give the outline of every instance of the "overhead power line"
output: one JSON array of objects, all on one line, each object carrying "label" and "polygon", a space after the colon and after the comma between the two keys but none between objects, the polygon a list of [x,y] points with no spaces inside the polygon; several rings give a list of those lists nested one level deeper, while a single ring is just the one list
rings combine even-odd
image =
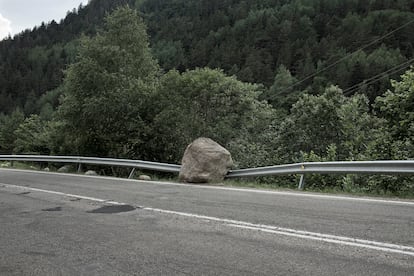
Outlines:
[{"label": "overhead power line", "polygon": [[368,79],[363,80],[363,81],[348,88],[342,91],[345,96],[347,96],[351,94],[360,88],[361,85],[369,85],[378,81],[382,79],[386,78],[390,75],[394,74],[408,67],[413,64],[414,60],[414,58],[413,58],[385,71],[372,77]]},{"label": "overhead power line", "polygon": [[303,79],[291,85],[285,89],[282,93],[286,92],[290,89],[298,85],[315,76],[329,69],[348,58],[353,55],[373,45],[381,40],[402,29],[410,24],[414,22],[414,19],[410,21],[393,30],[374,40],[362,47],[361,47],[355,51],[345,56],[333,63],[328,66],[313,73],[307,76]]}]

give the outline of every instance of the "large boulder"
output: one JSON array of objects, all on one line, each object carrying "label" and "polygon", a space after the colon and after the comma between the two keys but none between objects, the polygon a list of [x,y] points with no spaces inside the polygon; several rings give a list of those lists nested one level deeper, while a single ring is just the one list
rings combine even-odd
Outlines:
[{"label": "large boulder", "polygon": [[198,138],[186,148],[182,161],[182,166],[179,175],[179,179],[181,182],[194,183],[215,183],[223,181],[226,174],[233,165],[233,162],[230,153],[223,147],[209,138]]}]

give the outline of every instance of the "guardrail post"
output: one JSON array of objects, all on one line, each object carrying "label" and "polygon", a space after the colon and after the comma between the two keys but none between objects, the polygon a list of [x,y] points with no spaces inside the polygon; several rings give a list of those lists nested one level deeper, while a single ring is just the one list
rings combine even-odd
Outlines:
[{"label": "guardrail post", "polygon": [[79,163],[78,162],[78,167],[77,172],[80,173],[82,172],[82,163],[79,162],[82,160],[78,159]]},{"label": "guardrail post", "polygon": [[128,179],[132,179],[134,176],[135,170],[137,169],[133,168],[130,173]]},{"label": "guardrail post", "polygon": [[303,190],[305,185],[305,176],[306,175],[302,174],[299,182],[298,188],[299,190]]}]

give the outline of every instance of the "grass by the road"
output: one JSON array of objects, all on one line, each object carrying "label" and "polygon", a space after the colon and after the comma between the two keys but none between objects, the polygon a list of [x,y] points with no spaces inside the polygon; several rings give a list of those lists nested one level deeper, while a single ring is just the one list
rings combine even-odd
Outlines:
[{"label": "grass by the road", "polygon": [[[372,190],[370,191],[366,188],[358,186],[344,188],[343,186],[323,187],[315,187],[315,185],[308,187],[305,186],[304,191],[314,192],[327,194],[346,195],[360,196],[379,197],[391,198],[410,199],[414,199],[414,187],[411,191],[395,192],[380,190]],[[268,178],[264,181],[256,180],[228,180],[224,181],[224,186],[239,187],[254,188],[258,189],[281,190],[286,190],[297,191],[297,187],[299,182],[299,176],[297,179],[297,183],[287,180],[284,182],[279,179],[274,180],[269,182]]]}]

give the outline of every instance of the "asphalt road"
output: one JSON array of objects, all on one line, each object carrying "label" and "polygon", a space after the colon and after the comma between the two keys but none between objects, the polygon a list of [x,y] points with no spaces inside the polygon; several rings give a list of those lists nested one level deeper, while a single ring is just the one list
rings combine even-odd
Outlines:
[{"label": "asphalt road", "polygon": [[79,176],[0,169],[0,275],[414,275],[414,201],[343,197],[294,192],[280,192],[218,187],[135,181],[110,178]]}]

